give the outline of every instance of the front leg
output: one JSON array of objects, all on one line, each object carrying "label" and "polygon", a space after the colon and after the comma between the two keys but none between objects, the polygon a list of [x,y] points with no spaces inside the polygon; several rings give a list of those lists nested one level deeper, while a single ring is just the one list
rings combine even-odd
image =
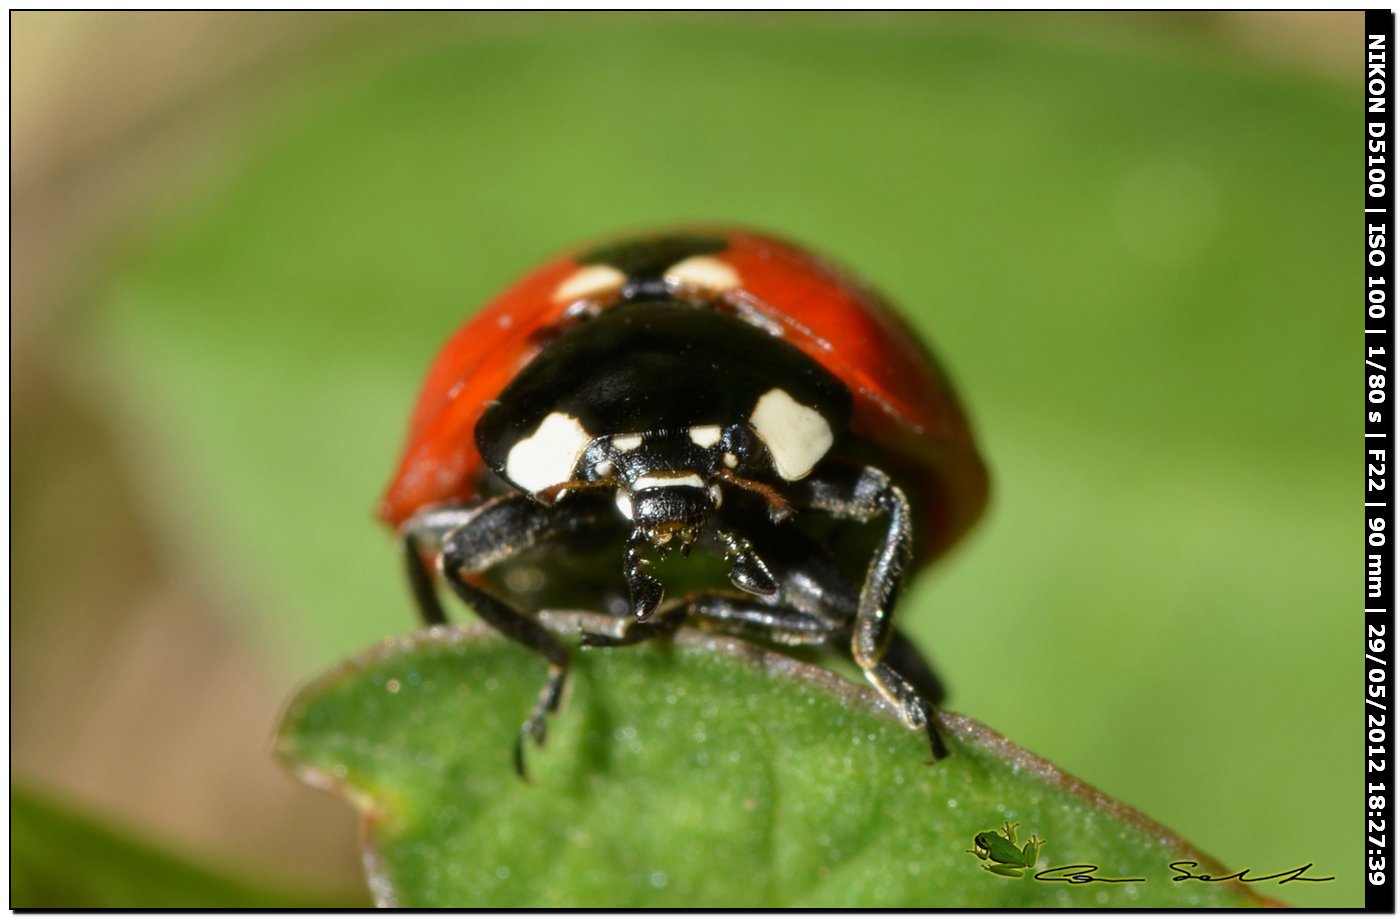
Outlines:
[{"label": "front leg", "polygon": [[704,591],[693,594],[648,618],[627,623],[616,636],[585,632],[581,644],[586,647],[629,645],[651,639],[668,637],[689,620],[737,637],[757,638],[787,645],[813,645],[833,642],[848,633],[856,603],[857,592],[844,573],[829,559],[822,546],[797,530],[785,527],[749,532],[751,540],[722,525],[716,528],[709,549],[730,561],[730,582],[744,592]]},{"label": "front leg", "polygon": [[411,519],[404,529],[405,554],[411,585],[423,618],[430,626],[447,622],[424,561],[425,553],[436,553],[442,578],[484,621],[510,639],[542,655],[549,664],[549,676],[518,736],[514,754],[515,771],[524,778],[524,744],[527,737],[542,746],[546,736],[547,718],[558,709],[569,666],[569,652],[554,633],[483,586],[479,575],[514,554],[543,540],[593,524],[598,518],[594,512],[571,506],[543,506],[520,494],[499,497],[472,508],[446,508],[423,512]]},{"label": "front leg", "polygon": [[833,464],[799,483],[799,505],[864,524],[883,517],[888,524],[868,568],[859,598],[852,630],[851,653],[869,680],[912,728],[926,731],[935,760],[943,757],[948,752],[936,729],[933,704],[918,691],[912,682],[884,659],[894,635],[893,609],[912,556],[912,514],[906,495],[883,471],[872,467],[853,469]]},{"label": "front leg", "polygon": [[787,646],[810,646],[828,643],[838,631],[830,622],[788,606],[764,604],[749,596],[732,592],[711,591],[695,594],[646,621],[627,623],[616,636],[584,631],[581,637],[581,647],[613,647],[637,644],[644,641],[673,635],[684,624],[690,622],[741,638],[756,638]]},{"label": "front leg", "polygon": [[937,709],[946,697],[946,691],[941,681],[915,644],[896,627],[882,660],[897,672],[931,705]]}]

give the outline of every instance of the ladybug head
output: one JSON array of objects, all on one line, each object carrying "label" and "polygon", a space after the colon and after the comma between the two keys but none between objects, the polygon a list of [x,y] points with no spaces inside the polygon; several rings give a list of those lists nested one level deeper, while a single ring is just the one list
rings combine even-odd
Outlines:
[{"label": "ladybug head", "polygon": [[672,476],[651,476],[643,478],[630,489],[618,488],[617,499],[619,510],[634,523],[635,531],[643,535],[664,553],[678,547],[684,554],[700,534],[708,522],[719,494],[717,489],[707,489],[698,476],[683,474]]},{"label": "ladybug head", "polygon": [[[717,537],[731,561],[730,579],[735,586],[755,595],[772,596],[778,588],[775,579],[745,540],[728,530],[717,518],[723,495],[721,481],[745,482],[744,474],[773,470],[772,456],[749,423],[737,423],[725,428],[712,424],[596,438],[584,452],[579,477],[595,486],[613,486],[618,511],[633,524],[632,545],[648,540],[662,558],[677,550],[685,556],[702,534]],[[626,567],[639,619],[645,619],[660,601],[661,594],[658,583],[639,572],[644,563],[630,550]]]},{"label": "ladybug head", "polygon": [[585,482],[614,485],[617,510],[634,525],[634,530],[664,552],[677,547],[684,553],[705,530],[722,499],[719,478],[731,442],[719,425],[703,425],[686,429],[617,434],[598,438],[585,450],[579,473]]}]

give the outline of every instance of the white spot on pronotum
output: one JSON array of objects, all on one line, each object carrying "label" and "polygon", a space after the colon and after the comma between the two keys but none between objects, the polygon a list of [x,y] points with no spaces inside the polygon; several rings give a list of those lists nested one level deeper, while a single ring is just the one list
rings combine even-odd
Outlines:
[{"label": "white spot on pronotum", "polygon": [[568,302],[617,290],[626,282],[626,275],[614,267],[603,265],[589,265],[581,268],[562,282],[555,290],[552,297],[555,302]]},{"label": "white spot on pronotum", "polygon": [[634,450],[641,446],[643,440],[642,435],[639,434],[615,435],[611,441],[613,448],[619,451],[626,452]]},{"label": "white spot on pronotum", "polygon": [[633,506],[629,492],[624,488],[619,488],[615,494],[615,502],[620,512],[626,519],[633,520]]},{"label": "white spot on pronotum", "polygon": [[689,428],[689,437],[695,445],[707,449],[720,441],[722,434],[722,428],[718,425],[703,425]]},{"label": "white spot on pronotum", "polygon": [[592,439],[575,417],[556,411],[545,418],[533,434],[519,441],[512,447],[507,456],[505,473],[510,480],[524,490],[536,493],[569,480],[583,450]]},{"label": "white spot on pronotum", "polygon": [[785,390],[774,388],[760,397],[750,415],[750,424],[767,447],[776,469],[785,480],[794,481],[806,476],[831,447],[834,439],[830,425],[818,411],[795,401]]},{"label": "white spot on pronotum", "polygon": [[670,474],[661,473],[640,476],[631,487],[634,492],[649,488],[666,487],[683,487],[704,488],[704,482],[697,474],[693,473]]},{"label": "white spot on pronotum", "polygon": [[612,462],[607,460],[602,460],[595,464],[594,469],[595,474],[601,477],[611,476],[614,471],[614,466]]},{"label": "white spot on pronotum", "polygon": [[724,463],[728,468],[733,469],[737,468],[739,461],[736,454],[729,452],[723,454],[722,459]]},{"label": "white spot on pronotum", "polygon": [[718,291],[727,291],[738,287],[740,282],[739,276],[735,269],[722,261],[708,256],[699,255],[688,258],[673,265],[664,272],[664,279],[670,284],[676,286],[689,286]]}]

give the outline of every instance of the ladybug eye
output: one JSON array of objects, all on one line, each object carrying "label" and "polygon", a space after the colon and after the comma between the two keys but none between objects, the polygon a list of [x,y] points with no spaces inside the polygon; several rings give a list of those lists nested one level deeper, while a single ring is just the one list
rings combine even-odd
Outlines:
[{"label": "ladybug eye", "polygon": [[734,470],[743,469],[751,469],[762,464],[766,455],[766,449],[754,431],[746,425],[738,424],[728,428],[721,439],[722,461],[726,467]]}]

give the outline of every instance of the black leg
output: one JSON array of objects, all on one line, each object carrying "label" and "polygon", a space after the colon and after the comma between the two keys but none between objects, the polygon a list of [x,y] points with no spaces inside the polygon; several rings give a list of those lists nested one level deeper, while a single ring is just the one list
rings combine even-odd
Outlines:
[{"label": "black leg", "polygon": [[580,648],[602,647],[618,647],[632,645],[655,638],[668,637],[680,628],[686,618],[686,609],[684,605],[678,605],[642,620],[635,619],[626,622],[617,636],[595,632],[583,631],[580,635]]},{"label": "black leg", "polygon": [[461,560],[449,542],[443,557],[445,578],[456,594],[486,622],[507,637],[545,657],[549,664],[547,681],[520,730],[515,749],[514,759],[517,772],[524,778],[524,744],[527,738],[542,746],[546,735],[546,718],[557,710],[569,664],[568,651],[556,636],[539,622],[525,615],[477,584],[460,567]]},{"label": "black leg", "polygon": [[883,661],[897,672],[926,700],[935,707],[940,706],[946,696],[946,691],[941,681],[915,645],[901,632],[896,628]]},{"label": "black leg", "polygon": [[790,607],[763,605],[746,596],[715,592],[695,595],[687,599],[686,613],[701,623],[710,624],[740,637],[748,636],[761,637],[779,644],[794,646],[823,644],[839,633],[839,629],[826,620]]},{"label": "black leg", "polygon": [[472,520],[480,508],[447,507],[421,512],[409,520],[403,528],[401,545],[408,581],[421,618],[428,627],[446,624],[448,620],[437,594],[428,558],[436,559],[441,553],[443,538]]},{"label": "black leg", "polygon": [[446,624],[448,620],[437,595],[432,576],[423,557],[424,550],[420,538],[411,533],[405,533],[401,543],[404,554],[405,565],[409,583],[419,614],[425,625],[431,627]]},{"label": "black leg", "polygon": [[478,575],[512,554],[544,539],[594,523],[597,514],[568,507],[545,507],[521,495],[508,495],[469,509],[447,509],[427,512],[411,520],[404,533],[410,580],[424,620],[431,625],[447,621],[421,558],[425,549],[440,548],[441,575],[456,594],[486,622],[507,637],[545,657],[549,665],[548,678],[518,736],[514,756],[516,771],[524,778],[524,744],[527,738],[542,745],[545,740],[548,716],[558,709],[568,670],[569,654],[557,635],[481,585]]},{"label": "black leg", "polygon": [[672,634],[687,620],[739,637],[758,638],[790,646],[824,644],[840,631],[829,622],[789,607],[763,604],[750,597],[735,593],[707,592],[690,596],[683,602],[644,622],[628,622],[618,636],[583,632],[581,645],[585,647],[622,646]]},{"label": "black leg", "polygon": [[[935,760],[946,754],[946,748],[937,732],[932,701],[923,697],[910,681],[884,658],[896,636],[892,621],[894,605],[912,556],[912,517],[905,493],[882,472],[872,467],[857,469],[830,467],[801,482],[798,504],[842,518],[864,523],[884,518],[888,524],[867,570],[852,625],[851,654],[868,679],[902,717],[909,727],[926,731]],[[908,664],[907,653],[901,647],[902,662]]]}]

